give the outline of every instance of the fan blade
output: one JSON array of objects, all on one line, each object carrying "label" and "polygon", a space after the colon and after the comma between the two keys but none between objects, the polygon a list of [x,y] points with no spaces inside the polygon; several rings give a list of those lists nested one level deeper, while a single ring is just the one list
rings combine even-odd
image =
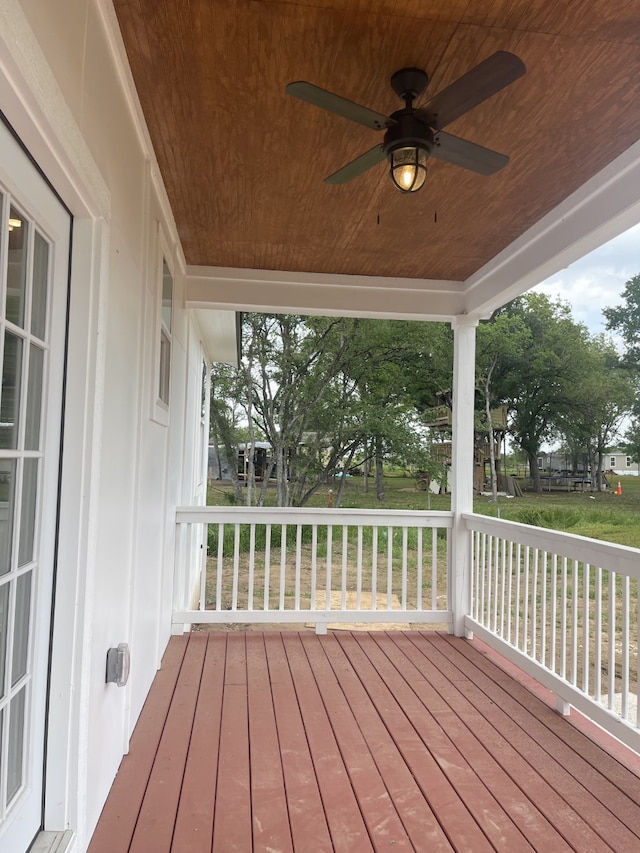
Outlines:
[{"label": "fan blade", "polygon": [[438,132],[434,138],[434,145],[431,151],[431,156],[451,164],[465,168],[483,175],[490,175],[502,169],[509,161],[509,157],[505,155],[445,132]]},{"label": "fan blade", "polygon": [[386,156],[382,145],[377,145],[326,178],[324,183],[333,184],[340,184],[345,183],[356,177],[384,160]]},{"label": "fan blade", "polygon": [[396,124],[395,120],[361,105],[355,103],[305,81],[299,81],[288,84],[285,88],[285,92],[304,101],[363,125],[374,130],[380,130]]},{"label": "fan blade", "polygon": [[515,54],[499,50],[436,95],[416,111],[415,116],[437,130],[443,128],[526,73],[526,66]]}]

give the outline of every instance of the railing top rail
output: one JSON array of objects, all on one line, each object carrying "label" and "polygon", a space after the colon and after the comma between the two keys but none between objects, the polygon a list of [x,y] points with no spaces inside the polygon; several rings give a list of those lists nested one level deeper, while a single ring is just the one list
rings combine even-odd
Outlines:
[{"label": "railing top rail", "polygon": [[452,528],[453,513],[449,511],[354,509],[330,508],[314,508],[215,506],[193,506],[176,508],[176,523],[216,523],[299,524],[308,525],[315,524],[326,525],[400,526]]},{"label": "railing top rail", "polygon": [[640,580],[640,549],[594,539],[566,532],[533,526],[473,513],[464,513],[463,518],[468,529],[507,540],[589,564],[635,578]]}]

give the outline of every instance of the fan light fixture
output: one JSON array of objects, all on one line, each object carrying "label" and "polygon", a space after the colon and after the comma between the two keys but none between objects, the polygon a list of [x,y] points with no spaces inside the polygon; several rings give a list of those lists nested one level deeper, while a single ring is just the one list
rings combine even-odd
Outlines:
[{"label": "fan light fixture", "polygon": [[424,184],[427,173],[426,164],[429,152],[424,148],[417,146],[415,147],[399,147],[389,151],[388,156],[390,164],[390,176],[395,186],[403,193],[417,192]]},{"label": "fan light fixture", "polygon": [[379,143],[327,177],[325,183],[333,185],[344,184],[387,159],[390,164],[390,174],[395,186],[403,193],[415,192],[424,185],[426,177],[426,162],[429,157],[485,175],[493,174],[506,166],[509,161],[508,156],[446,132],[444,128],[515,81],[527,72],[524,63],[514,54],[498,50],[417,108],[414,103],[428,86],[429,78],[424,70],[413,67],[403,68],[393,74],[390,81],[392,89],[404,103],[404,108],[386,115],[342,97],[306,81],[294,81],[284,88],[287,94],[376,131],[386,131],[383,142]]}]

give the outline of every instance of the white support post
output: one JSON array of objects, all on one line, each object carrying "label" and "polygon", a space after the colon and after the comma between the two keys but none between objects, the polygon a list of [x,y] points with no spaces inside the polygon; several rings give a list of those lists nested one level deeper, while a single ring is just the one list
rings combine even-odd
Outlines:
[{"label": "white support post", "polygon": [[465,618],[471,611],[471,559],[470,536],[462,521],[462,514],[473,511],[474,460],[474,403],[475,381],[475,342],[477,319],[463,315],[455,318],[452,324],[454,335],[452,436],[452,466],[451,477],[453,525],[449,551],[449,591],[450,607],[453,612],[453,631],[456,636],[465,636],[464,624]]}]

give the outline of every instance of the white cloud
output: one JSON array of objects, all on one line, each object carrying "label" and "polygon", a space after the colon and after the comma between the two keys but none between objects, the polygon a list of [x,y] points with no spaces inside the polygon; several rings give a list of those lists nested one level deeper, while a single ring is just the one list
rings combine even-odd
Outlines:
[{"label": "white cloud", "polygon": [[626,282],[640,272],[640,223],[535,287],[534,291],[541,292],[552,298],[559,298],[569,303],[575,320],[584,323],[593,335],[605,332],[605,324],[602,312],[602,308],[614,306],[622,301],[621,294]]}]

